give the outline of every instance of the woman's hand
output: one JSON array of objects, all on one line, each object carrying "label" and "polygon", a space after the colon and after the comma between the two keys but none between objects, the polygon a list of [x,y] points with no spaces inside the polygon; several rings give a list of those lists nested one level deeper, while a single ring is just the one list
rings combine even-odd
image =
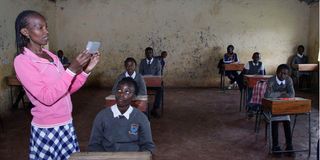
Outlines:
[{"label": "woman's hand", "polygon": [[96,65],[99,61],[100,57],[100,53],[99,52],[97,53],[92,55],[88,64],[84,69],[84,72],[89,73],[92,71],[92,70]]},{"label": "woman's hand", "polygon": [[76,57],[77,58],[73,60],[68,68],[68,69],[77,74],[79,74],[82,70],[85,65],[87,65],[90,60],[91,56],[92,55],[87,53],[89,52],[86,50],[84,50]]}]

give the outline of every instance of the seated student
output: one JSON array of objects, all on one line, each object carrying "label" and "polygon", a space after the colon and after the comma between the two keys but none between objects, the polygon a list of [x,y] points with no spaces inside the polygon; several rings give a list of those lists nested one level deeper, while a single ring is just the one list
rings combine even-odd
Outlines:
[{"label": "seated student", "polygon": [[[294,91],[292,79],[288,76],[289,74],[289,66],[285,64],[282,64],[278,66],[276,71],[276,75],[270,78],[267,83],[267,88],[265,93],[265,97],[268,98],[290,98],[295,97],[295,91]],[[281,151],[278,140],[278,125],[281,121],[283,124],[286,141],[286,146],[285,150],[288,151],[293,150],[292,142],[292,138],[290,124],[290,119],[289,115],[285,115],[287,116],[276,116],[272,117],[272,120],[274,120],[271,125],[272,125],[272,150],[275,151]],[[291,152],[287,155],[291,156],[295,155]],[[279,155],[279,153],[275,153],[275,155]]]},{"label": "seated student", "polygon": [[116,99],[116,104],[111,107],[106,108],[99,112],[96,117],[94,121],[92,129],[88,147],[88,151],[93,151],[95,152],[100,151],[115,152],[138,151],[148,151],[153,152],[155,146],[152,137],[151,131],[150,124],[146,116],[142,112],[135,108],[130,105],[132,99],[136,96],[138,92],[138,88],[136,82],[130,77],[125,77],[119,82],[117,86]]},{"label": "seated student", "polygon": [[[307,85],[310,85],[310,77],[309,73],[303,72],[299,72],[299,76],[298,74],[296,64],[307,64],[308,62],[308,57],[304,55],[304,47],[303,45],[299,45],[297,49],[297,53],[293,58],[291,62],[292,74],[292,76],[296,81],[298,77],[300,79],[298,80],[306,79],[307,83]],[[302,83],[298,84],[301,85],[302,85]],[[302,86],[298,86],[296,87],[300,87]]]},{"label": "seated student", "polygon": [[[139,69],[139,73],[144,76],[146,75],[159,76],[161,75],[161,65],[159,61],[153,57],[153,50],[151,47],[147,47],[145,50],[145,58],[141,60]],[[161,98],[161,96],[163,91],[162,89],[158,89],[155,96],[155,101],[153,107],[151,111],[151,115],[157,118],[160,117],[158,110],[160,106],[162,96]]]},{"label": "seated student", "polygon": [[165,60],[164,60],[167,56],[167,52],[166,51],[162,51],[160,56],[154,57],[159,60],[161,65],[161,75],[163,75],[163,71],[165,64]]},{"label": "seated student", "polygon": [[57,53],[58,56],[60,61],[63,65],[69,65],[70,64],[68,58],[64,56],[64,54],[62,50],[58,50]]},{"label": "seated student", "polygon": [[[240,74],[238,82],[239,88],[239,89],[243,89],[244,87],[243,80],[243,76],[246,75],[264,75],[265,73],[265,69],[263,64],[260,60],[260,53],[258,52],[254,52],[252,56],[252,61],[247,61],[249,62],[245,64],[243,72]],[[248,116],[249,118],[253,116],[253,111],[257,108],[252,108],[252,106],[248,103]],[[251,100],[252,94],[252,89],[248,89],[248,91],[247,102],[249,102]]]},{"label": "seated student", "polygon": [[120,74],[117,78],[112,89],[112,94],[115,95],[117,91],[117,86],[120,80],[121,80],[125,77],[129,77],[133,78],[136,82],[138,86],[139,90],[138,95],[147,95],[147,92],[145,83],[143,78],[140,73],[138,73],[135,71],[137,64],[134,58],[130,57],[128,57],[124,62],[124,64],[126,71]]},{"label": "seated student", "polygon": [[260,60],[260,53],[258,52],[254,52],[252,56],[252,61],[248,61],[248,62],[249,63],[245,64],[244,69],[244,74],[251,75],[264,75],[265,73],[265,69],[263,64]]},{"label": "seated student", "polygon": [[[233,45],[229,45],[227,48],[227,53],[224,54],[223,62],[224,64],[228,64],[239,63],[239,60],[236,53],[233,52],[234,48],[234,46]],[[235,86],[236,86],[236,80],[237,80],[239,75],[237,71],[227,71],[225,72],[226,76],[230,79],[230,86],[229,84],[228,89],[230,89]]]}]

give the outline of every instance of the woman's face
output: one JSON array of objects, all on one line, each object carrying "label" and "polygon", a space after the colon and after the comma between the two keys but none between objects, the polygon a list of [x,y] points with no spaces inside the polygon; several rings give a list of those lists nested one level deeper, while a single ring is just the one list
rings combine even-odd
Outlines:
[{"label": "woman's face", "polygon": [[45,20],[43,17],[35,15],[33,15],[27,19],[28,23],[28,24],[26,27],[26,28],[21,29],[21,33],[25,36],[29,38],[31,44],[41,45],[45,45],[48,43],[48,39],[49,33],[47,29],[47,25]]},{"label": "woman's face", "polygon": [[130,86],[127,84],[120,84],[117,89],[116,95],[115,95],[117,106],[120,108],[124,108],[129,107],[134,96],[134,89],[135,91],[134,87]]}]

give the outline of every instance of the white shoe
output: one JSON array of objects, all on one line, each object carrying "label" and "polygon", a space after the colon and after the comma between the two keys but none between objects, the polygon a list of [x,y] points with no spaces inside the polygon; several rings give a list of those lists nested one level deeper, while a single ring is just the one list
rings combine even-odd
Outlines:
[{"label": "white shoe", "polygon": [[233,85],[234,84],[231,84],[227,87],[230,91],[232,89]]},{"label": "white shoe", "polygon": [[233,84],[233,88],[237,88],[238,86],[237,82],[234,82]]}]

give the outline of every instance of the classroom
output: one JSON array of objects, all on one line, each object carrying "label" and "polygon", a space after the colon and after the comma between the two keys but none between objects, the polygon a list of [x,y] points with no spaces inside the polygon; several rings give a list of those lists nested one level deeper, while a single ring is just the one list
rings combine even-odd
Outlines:
[{"label": "classroom", "polygon": [[319,159],[319,63],[320,59],[319,42],[319,0],[120,0],[0,0],[0,159],[113,159],[171,160],[175,159],[196,160],[208,159],[219,160],[225,159],[242,160],[252,159],[259,160],[277,159],[294,160]]}]

